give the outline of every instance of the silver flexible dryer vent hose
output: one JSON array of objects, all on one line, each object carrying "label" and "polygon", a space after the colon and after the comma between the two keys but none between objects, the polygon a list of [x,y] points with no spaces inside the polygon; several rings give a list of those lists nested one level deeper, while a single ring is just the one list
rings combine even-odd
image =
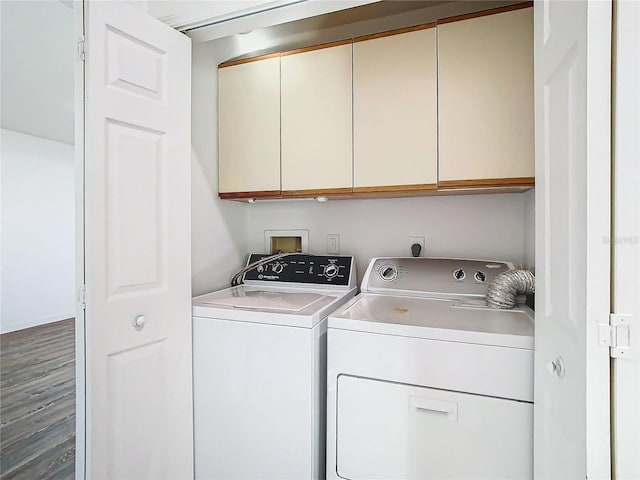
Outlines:
[{"label": "silver flexible dryer vent hose", "polygon": [[513,309],[516,303],[516,296],[522,294],[531,294],[535,292],[535,277],[529,270],[510,270],[499,274],[488,287],[487,298],[487,303],[489,307],[499,309]]}]

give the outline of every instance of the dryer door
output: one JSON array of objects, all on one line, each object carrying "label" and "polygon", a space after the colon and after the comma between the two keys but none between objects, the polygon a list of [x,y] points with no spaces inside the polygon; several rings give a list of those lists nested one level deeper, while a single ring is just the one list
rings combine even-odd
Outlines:
[{"label": "dryer door", "polygon": [[338,381],[337,438],[337,472],[340,477],[354,480],[400,478],[406,479],[483,478],[499,478],[520,479],[533,478],[533,405],[529,403],[427,388],[341,375]]}]

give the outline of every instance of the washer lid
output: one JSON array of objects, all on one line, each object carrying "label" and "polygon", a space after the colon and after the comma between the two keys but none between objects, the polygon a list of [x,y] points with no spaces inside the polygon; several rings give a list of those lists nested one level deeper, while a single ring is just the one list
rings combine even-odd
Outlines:
[{"label": "washer lid", "polygon": [[202,295],[194,298],[192,302],[192,313],[194,317],[216,319],[308,328],[312,328],[338,307],[355,296],[355,286],[347,291],[326,289],[297,288],[267,285],[262,286],[246,285],[241,285]]},{"label": "washer lid", "polygon": [[361,294],[330,316],[328,326],[332,328],[439,340],[533,349],[534,345],[534,322],[530,310],[526,307],[509,310],[499,310],[488,308],[483,301],[467,300],[427,299],[414,297],[371,294]]},{"label": "washer lid", "polygon": [[288,292],[264,290],[257,290],[238,289],[227,292],[228,295],[211,296],[213,298],[201,301],[201,305],[222,306],[251,310],[265,310],[283,312],[300,312],[308,308],[315,303],[327,297],[317,293],[295,292]]}]

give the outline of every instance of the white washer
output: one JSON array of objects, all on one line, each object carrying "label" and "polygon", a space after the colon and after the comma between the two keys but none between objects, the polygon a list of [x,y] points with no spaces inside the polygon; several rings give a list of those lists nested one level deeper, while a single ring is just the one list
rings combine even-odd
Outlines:
[{"label": "white washer", "polygon": [[[326,408],[326,316],[356,294],[355,268],[352,256],[317,256],[296,254],[282,258],[246,274],[242,285],[197,297],[193,300],[194,402],[195,432],[195,477],[199,479],[315,479],[324,477]],[[250,264],[266,255],[251,255]]]},{"label": "white washer", "polygon": [[451,259],[409,258],[373,258],[362,282],[361,293],[330,316],[328,327],[327,448],[327,478],[359,479],[533,478],[533,397],[534,323],[533,312],[523,304],[512,310],[494,310],[486,306],[487,286],[497,274],[514,267],[510,263]]}]

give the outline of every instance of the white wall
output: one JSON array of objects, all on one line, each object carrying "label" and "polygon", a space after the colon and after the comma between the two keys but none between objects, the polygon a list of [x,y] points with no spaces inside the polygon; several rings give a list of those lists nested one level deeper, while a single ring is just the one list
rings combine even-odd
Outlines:
[{"label": "white wall", "polygon": [[411,22],[430,21],[438,17],[463,13],[468,10],[489,8],[499,2],[482,1],[475,4],[445,4],[391,17],[344,24],[339,21],[323,29],[321,16],[312,26],[291,24],[255,31],[248,35],[235,35],[211,42],[196,44],[193,48],[192,99],[192,163],[192,222],[192,288],[195,295],[228,286],[232,273],[240,267],[248,252],[262,252],[264,248],[264,229],[307,229],[310,233],[310,252],[326,253],[326,233],[341,234],[341,253],[356,255],[360,279],[370,257],[385,255],[409,255],[406,245],[408,235],[426,236],[425,255],[466,257],[512,261],[517,264],[533,265],[533,193],[492,195],[475,195],[395,199],[330,201],[322,204],[306,202],[248,204],[219,200],[217,174],[217,65],[232,58],[265,49],[317,43],[404,26]]},{"label": "white wall", "polygon": [[246,240],[247,206],[236,202],[221,201],[218,196],[217,123],[217,64],[221,62],[219,51],[197,44],[193,49],[192,72],[192,267],[192,290],[194,296],[228,286],[232,275],[243,262],[248,251]]},{"label": "white wall", "polygon": [[535,190],[533,189],[523,194],[524,204],[524,264],[525,268],[529,269],[535,273]]},{"label": "white wall", "polygon": [[362,277],[370,258],[377,256],[409,256],[408,236],[417,235],[426,237],[424,256],[461,257],[511,261],[518,265],[524,263],[523,238],[524,233],[523,216],[525,199],[523,194],[495,194],[412,198],[339,200],[324,202],[257,203],[249,205],[249,250],[260,252],[264,250],[264,229],[309,229],[309,249],[311,253],[326,254],[326,234],[339,233],[341,254],[356,255],[359,281]]},{"label": "white wall", "polygon": [[74,69],[75,47],[73,21],[73,11],[69,4],[58,1],[23,1],[1,0],[0,5],[1,20],[0,69],[2,73],[0,116],[0,127],[44,138],[69,143],[74,143]]},{"label": "white wall", "polygon": [[0,329],[2,333],[75,316],[75,185],[74,146],[67,144],[3,129],[0,131],[1,205],[1,296]]}]

